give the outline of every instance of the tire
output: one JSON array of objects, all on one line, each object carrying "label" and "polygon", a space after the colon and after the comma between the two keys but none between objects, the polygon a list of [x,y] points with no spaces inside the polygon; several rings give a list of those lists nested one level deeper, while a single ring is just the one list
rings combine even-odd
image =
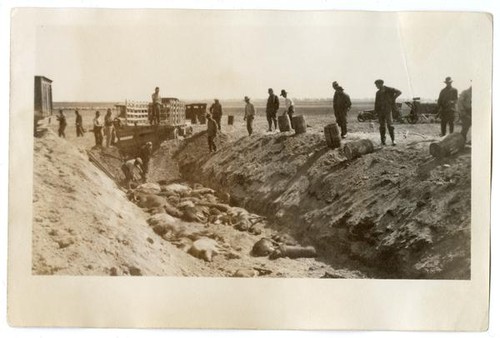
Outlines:
[{"label": "tire", "polygon": [[416,124],[418,121],[418,116],[411,115],[410,114],[407,118],[408,123],[412,124]]}]

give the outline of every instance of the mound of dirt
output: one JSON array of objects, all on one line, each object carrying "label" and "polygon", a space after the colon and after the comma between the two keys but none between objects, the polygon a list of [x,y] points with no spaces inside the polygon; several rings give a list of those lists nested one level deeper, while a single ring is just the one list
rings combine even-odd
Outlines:
[{"label": "mound of dirt", "polygon": [[72,144],[55,136],[50,130],[42,138],[35,138],[34,153],[34,186],[33,203],[34,211],[33,230],[32,273],[39,275],[53,274],[66,275],[165,275],[188,276],[222,276],[218,269],[211,269],[197,259],[179,250],[168,242],[159,239],[146,221],[148,216],[139,208],[128,200],[123,192],[117,188],[116,184],[90,162],[85,150],[77,148]]},{"label": "mound of dirt", "polygon": [[[224,143],[215,154],[206,154],[206,138],[199,135],[187,140],[175,157],[184,178],[230,194],[232,203],[273,219],[272,226],[280,231],[287,232],[306,245],[312,244],[335,265],[343,264],[348,268],[359,264],[374,269],[374,276],[386,278],[443,278],[470,279],[470,230],[471,162],[470,149],[450,158],[438,161],[429,156],[427,149],[432,138],[420,135],[418,139],[406,139],[396,147],[386,147],[349,162],[339,150],[328,149],[320,133],[307,133],[302,135],[278,134],[255,135]],[[375,133],[352,133],[350,138],[379,138]]]}]

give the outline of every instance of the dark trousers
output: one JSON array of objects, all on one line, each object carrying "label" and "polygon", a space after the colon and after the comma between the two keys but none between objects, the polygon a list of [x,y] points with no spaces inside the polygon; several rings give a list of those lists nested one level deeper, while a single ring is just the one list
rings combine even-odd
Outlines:
[{"label": "dark trousers", "polygon": [[208,140],[209,150],[210,152],[215,151],[217,150],[216,145],[214,139],[215,141],[215,135],[210,135],[208,136]]},{"label": "dark trousers", "polygon": [[59,137],[61,137],[65,138],[65,130],[66,126],[65,125],[63,126],[59,126],[58,133]]},{"label": "dark trousers", "polygon": [[394,141],[394,131],[392,115],[392,111],[390,109],[389,111],[381,112],[378,113],[378,117],[380,126],[379,129],[380,131],[381,141],[384,145],[385,144],[386,136],[386,125],[388,130],[392,141]]},{"label": "dark trousers", "polygon": [[83,137],[84,135],[84,130],[82,126],[78,125],[76,127],[76,133],[77,137]]},{"label": "dark trousers", "polygon": [[94,127],[94,131],[95,141],[96,146],[102,146],[103,141],[102,128],[103,127]]},{"label": "dark trousers", "polygon": [[155,103],[154,105],[153,103],[152,120],[152,124],[154,125],[158,125],[160,122],[160,109],[161,111],[160,105],[159,103]]},{"label": "dark trousers", "polygon": [[277,127],[277,123],[276,112],[266,112],[267,122],[268,120],[269,129],[267,130],[271,131],[272,129],[272,125],[274,121],[274,128],[276,131]]},{"label": "dark trousers", "polygon": [[467,140],[467,135],[471,126],[471,112],[469,109],[466,113],[466,115],[462,116],[462,126],[461,133],[465,140]]},{"label": "dark trousers", "polygon": [[346,113],[348,112],[342,112],[342,111],[335,114],[336,118],[336,121],[341,130],[341,136],[345,136],[347,133],[347,124]]},{"label": "dark trousers", "polygon": [[222,116],[214,116],[214,120],[216,121],[218,128],[219,132],[221,129],[221,120]]},{"label": "dark trousers", "polygon": [[447,124],[449,127],[449,134],[453,133],[454,129],[454,126],[455,112],[451,110],[449,111],[443,111],[441,114],[441,136],[445,136],[446,134],[446,130]]},{"label": "dark trousers", "polygon": [[252,134],[253,130],[253,119],[255,118],[251,117],[247,117],[246,121],[247,123],[247,130],[250,136]]}]

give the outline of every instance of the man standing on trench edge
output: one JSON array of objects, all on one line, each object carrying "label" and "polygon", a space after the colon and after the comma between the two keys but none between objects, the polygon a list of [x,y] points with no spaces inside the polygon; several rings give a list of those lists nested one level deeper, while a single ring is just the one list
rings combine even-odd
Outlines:
[{"label": "man standing on trench edge", "polygon": [[218,126],[218,129],[220,132],[221,128],[221,124],[222,112],[222,107],[218,99],[214,99],[214,103],[210,106],[209,111],[212,115]]},{"label": "man standing on trench edge", "polygon": [[250,99],[247,95],[246,97],[245,95],[244,100],[246,102],[244,119],[247,123],[247,130],[249,134],[249,136],[251,136],[253,131],[253,122],[255,115],[255,110],[254,106],[251,102],[250,104]]},{"label": "man standing on trench edge", "polygon": [[341,130],[341,137],[345,139],[347,132],[347,113],[351,107],[351,101],[349,96],[345,93],[343,88],[335,81],[331,84],[335,92],[333,99],[333,104],[334,114],[336,118],[336,121]]},{"label": "man standing on trench edge", "polygon": [[218,129],[216,121],[214,120],[210,114],[206,114],[207,120],[207,131],[209,150],[211,152],[216,152],[217,150],[216,145],[214,141],[216,136],[217,136]]},{"label": "man standing on trench edge", "polygon": [[290,120],[290,124],[292,129],[295,129],[293,123],[294,108],[294,104],[292,100],[286,96],[288,94],[286,90],[282,89],[280,95],[284,97],[285,101],[285,109],[284,114],[288,114]]},{"label": "man standing on trench edge", "polygon": [[279,108],[279,99],[277,95],[275,95],[272,88],[269,88],[268,91],[269,96],[267,101],[266,110],[266,115],[269,127],[268,131],[271,132],[272,130],[272,125],[274,122],[274,129],[277,130],[277,120],[276,115]]},{"label": "man standing on trench edge", "polygon": [[451,77],[446,77],[444,83],[447,85],[441,91],[439,95],[438,101],[438,105],[437,109],[441,119],[441,136],[446,136],[446,128],[449,124],[449,129],[450,135],[454,130],[454,124],[456,105],[458,97],[458,90],[452,87],[452,81]]},{"label": "man standing on trench edge", "polygon": [[143,178],[145,182],[147,179],[147,175],[149,172],[149,164],[152,154],[153,146],[152,142],[147,142],[147,143],[143,145],[140,149],[139,153],[139,157],[142,161],[142,164]]},{"label": "man standing on trench edge", "polygon": [[395,105],[395,100],[401,95],[401,91],[397,89],[385,86],[384,85],[384,81],[380,79],[375,81],[375,84],[378,89],[376,93],[375,106],[375,112],[379,118],[380,128],[381,144],[384,145],[386,144],[386,124],[392,141],[392,145],[395,146],[396,145],[395,140],[394,129],[392,117],[392,110]]}]

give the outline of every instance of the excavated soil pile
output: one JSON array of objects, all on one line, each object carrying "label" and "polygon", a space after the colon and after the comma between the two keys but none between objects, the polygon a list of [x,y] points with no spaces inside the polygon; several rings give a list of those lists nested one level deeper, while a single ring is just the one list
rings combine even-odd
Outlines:
[{"label": "excavated soil pile", "polygon": [[[220,143],[220,149],[214,154],[207,154],[206,137],[195,135],[181,146],[174,156],[185,179],[203,184],[231,196],[231,203],[268,217],[270,227],[289,234],[305,245],[313,244],[332,266],[358,267],[358,263],[373,272],[373,277],[388,278],[445,278],[470,279],[470,225],[471,163],[470,148],[456,156],[439,161],[429,156],[428,148],[430,139],[425,137],[405,141],[396,147],[386,147],[349,162],[339,150],[328,149],[322,135],[309,133],[300,135],[278,134],[257,135]],[[375,136],[361,133],[358,137]]]},{"label": "excavated soil pile", "polygon": [[42,138],[35,138],[34,153],[33,232],[32,273],[39,275],[55,274],[64,275],[165,275],[188,276],[222,276],[221,272],[215,269],[210,269],[192,256],[180,251],[168,242],[158,239],[156,234],[146,221],[149,216],[127,199],[125,193],[118,189],[115,183],[89,161],[85,150],[80,150],[72,144],[55,136],[50,130]]}]

